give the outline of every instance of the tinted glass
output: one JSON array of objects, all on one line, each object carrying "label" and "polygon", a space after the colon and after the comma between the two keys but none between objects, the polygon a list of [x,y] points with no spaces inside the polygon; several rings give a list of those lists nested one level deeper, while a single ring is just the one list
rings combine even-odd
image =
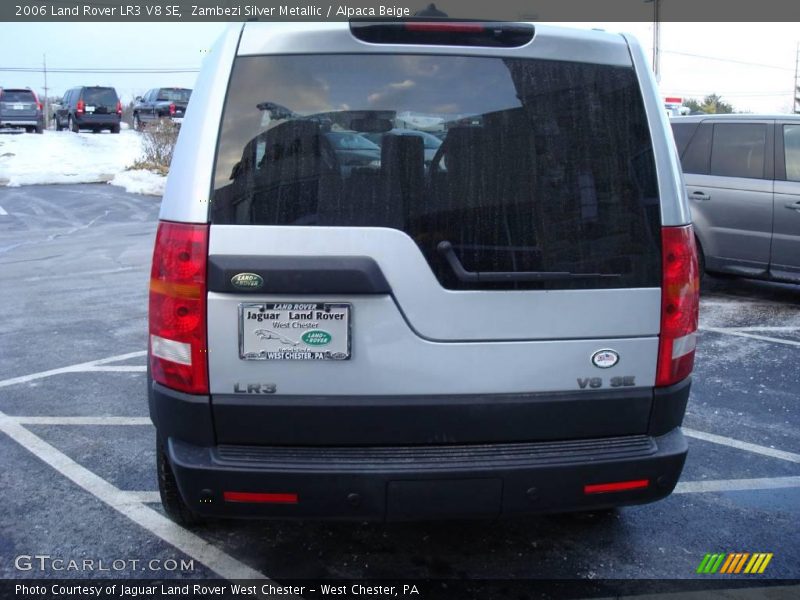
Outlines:
[{"label": "tinted glass", "polygon": [[157,100],[179,102],[188,102],[191,94],[191,90],[175,88],[161,88],[157,94]]},{"label": "tinted glass", "polygon": [[672,122],[671,126],[677,149],[679,155],[683,155],[693,135],[698,127],[699,123],[676,123]]},{"label": "tinted glass", "polygon": [[[427,150],[435,150],[441,145],[442,141],[434,135],[426,132],[406,129],[394,129],[387,133],[390,135],[411,135],[420,137],[423,141],[423,147]],[[379,145],[381,145],[383,138],[386,134],[380,133],[364,133],[362,135],[371,141]]]},{"label": "tinted glass", "polygon": [[356,132],[329,132],[325,134],[328,141],[330,141],[334,149],[347,150],[364,150],[379,151],[380,147]]},{"label": "tinted glass", "polygon": [[28,103],[35,102],[35,96],[31,91],[25,90],[3,90],[2,94],[0,97],[0,101],[5,102],[21,102]]},{"label": "tinted glass", "polygon": [[701,174],[708,174],[713,126],[709,124],[702,124],[696,130],[684,152],[681,155],[681,162],[684,173]]},{"label": "tinted glass", "polygon": [[729,123],[722,124],[716,123],[714,129],[710,168],[710,175],[747,178],[763,178],[766,135],[766,125],[759,124]]},{"label": "tinted glass", "polygon": [[[635,73],[628,68],[544,60],[412,55],[328,55],[322,56],[237,57],[231,78],[218,147],[211,221],[226,224],[389,227],[405,231],[417,244],[442,285],[451,289],[508,289],[658,286],[660,275],[659,202],[649,130]],[[457,272],[458,262],[469,273],[555,272],[588,275],[543,283],[511,276],[504,281],[476,281]],[[435,153],[426,159],[425,138],[443,139]],[[380,135],[379,145],[357,134]],[[345,146],[359,136],[367,146]]]},{"label": "tinted glass", "polygon": [[82,98],[87,105],[115,107],[118,100],[116,92],[113,88],[85,88],[83,92]]},{"label": "tinted glass", "polygon": [[787,181],[800,181],[800,125],[783,125],[786,174]]}]

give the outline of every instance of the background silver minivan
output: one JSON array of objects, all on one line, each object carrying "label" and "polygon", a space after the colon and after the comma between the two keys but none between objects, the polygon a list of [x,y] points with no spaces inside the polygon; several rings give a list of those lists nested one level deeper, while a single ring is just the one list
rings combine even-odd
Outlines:
[{"label": "background silver minivan", "polygon": [[800,282],[800,116],[786,115],[771,116],[744,114],[740,115],[710,115],[673,118],[671,122],[686,181],[700,257],[708,271],[794,282]]},{"label": "background silver minivan", "polygon": [[[167,514],[187,524],[199,515],[390,520],[504,516],[546,511],[583,510],[654,501],[672,492],[688,450],[680,428],[688,397],[694,356],[699,284],[692,228],[677,156],[653,78],[638,43],[630,37],[529,24],[414,19],[387,23],[249,23],[233,26],[206,59],[182,127],[163,200],[151,272],[149,411],[156,426],[160,491]],[[425,156],[427,134],[442,142]]]}]

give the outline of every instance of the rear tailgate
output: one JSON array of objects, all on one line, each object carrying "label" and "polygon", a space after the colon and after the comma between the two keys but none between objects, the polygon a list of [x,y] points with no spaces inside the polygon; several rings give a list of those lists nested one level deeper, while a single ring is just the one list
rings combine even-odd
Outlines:
[{"label": "rear tailgate", "polygon": [[30,90],[3,90],[0,94],[0,117],[15,119],[35,119],[38,115],[38,108],[35,96]]},{"label": "rear tailgate", "polygon": [[[274,383],[280,395],[418,395],[535,392],[579,390],[583,378],[594,377],[633,376],[636,386],[652,386],[655,372],[660,310],[659,288],[585,290],[453,291],[441,287],[413,239],[401,231],[378,228],[340,228],[320,230],[285,227],[212,225],[210,239],[209,348],[211,393],[233,393],[238,383]],[[259,357],[243,360],[243,352],[259,345],[257,332],[266,329],[289,339],[263,342],[262,348],[270,351],[323,350],[301,341],[306,325],[334,334],[323,320],[306,317],[308,306],[262,321],[254,314],[260,310],[267,317],[280,313],[272,304],[326,304],[350,304],[348,360],[296,360]],[[619,364],[601,372],[591,363],[592,354],[608,347],[621,356]],[[253,273],[264,279],[263,287],[244,294],[230,283],[239,273]],[[374,269],[386,279],[387,287],[366,284]],[[363,266],[364,257],[372,258],[373,268]],[[330,346],[340,350],[339,340],[330,340]],[[240,314],[240,306],[254,305]]]},{"label": "rear tailgate", "polygon": [[[208,339],[210,391],[219,440],[237,441],[237,418],[269,420],[269,415],[245,407],[340,404],[364,407],[433,405],[453,396],[465,407],[461,419],[479,419],[485,403],[541,402],[548,409],[526,424],[528,440],[593,432],[569,426],[592,398],[608,410],[593,433],[601,435],[645,432],[655,376],[661,299],[659,194],[649,129],[637,77],[632,67],[528,58],[402,54],[333,54],[282,56],[239,56],[234,63],[217,154],[209,245]],[[326,131],[391,131],[402,113],[405,128],[414,125],[444,140],[427,166],[421,136],[383,136],[380,160],[359,168],[343,168],[342,157],[326,141]],[[455,438],[457,423],[437,422],[439,442]],[[477,426],[462,441],[483,441]],[[324,426],[318,425],[315,443],[325,443]]]},{"label": "rear tailgate", "polygon": [[113,88],[96,87],[92,88],[85,88],[81,99],[85,102],[84,111],[87,116],[96,115],[116,115],[118,96]]}]

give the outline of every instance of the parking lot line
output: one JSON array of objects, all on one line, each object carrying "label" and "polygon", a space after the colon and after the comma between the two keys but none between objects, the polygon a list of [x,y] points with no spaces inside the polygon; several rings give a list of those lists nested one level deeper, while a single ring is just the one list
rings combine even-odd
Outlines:
[{"label": "parking lot line", "polygon": [[22,425],[113,425],[117,426],[134,425],[151,425],[151,421],[149,417],[124,417],[102,416],[95,417],[91,416],[5,416],[6,420],[13,421]]},{"label": "parking lot line", "polygon": [[148,352],[145,350],[141,350],[120,355],[116,355],[92,361],[88,364],[96,366],[97,365],[104,365],[109,363],[116,362],[138,357],[145,356]]},{"label": "parking lot line", "polygon": [[0,206],[0,216],[6,216],[9,214],[2,208],[4,207]]},{"label": "parking lot line", "polygon": [[139,366],[120,365],[118,366],[94,366],[83,369],[82,372],[147,372],[147,367],[143,365]]},{"label": "parking lot line", "polygon": [[0,413],[0,430],[41,460],[85,490],[138,525],[142,527],[190,557],[201,563],[222,577],[229,580],[242,579],[268,580],[262,573],[242,563],[200,537],[181,527],[163,515],[141,502],[137,496],[121,490],[76,462],[41,438],[26,429],[12,418],[7,418],[4,413]]},{"label": "parking lot line", "polygon": [[159,492],[155,491],[126,491],[122,493],[132,502],[151,503],[160,503],[161,500]]},{"label": "parking lot line", "polygon": [[800,341],[789,340],[760,335],[737,330],[733,330],[726,328],[708,327],[704,327],[700,330],[723,334],[748,338],[769,342],[782,344],[800,347]]},{"label": "parking lot line", "polygon": [[8,379],[0,380],[0,388],[27,382],[59,374],[90,371],[95,367],[112,362],[121,361],[146,355],[148,351],[139,351],[108,357],[101,359],[40,372]]},{"label": "parking lot line", "polygon": [[795,488],[800,487],[800,476],[786,476],[784,477],[741,479],[696,481],[679,482],[673,493],[680,494],[718,492],[758,490],[766,490],[786,488]]},{"label": "parking lot line", "polygon": [[695,430],[683,427],[682,430],[684,434],[690,437],[735,448],[749,452],[800,464],[800,454],[776,449],[735,439],[728,437]]},{"label": "parking lot line", "polygon": [[[784,477],[740,479],[693,481],[679,482],[673,492],[677,494],[687,494],[738,491],[746,491],[769,490],[791,488],[800,488],[800,476],[786,476]],[[128,491],[124,492],[130,500],[145,503],[160,503],[160,494],[155,491]]]},{"label": "parking lot line", "polygon": [[[713,328],[718,331],[723,332],[740,331],[738,332],[761,331],[788,332],[800,331],[800,326],[744,326],[742,327],[717,327]],[[708,329],[712,329],[712,328],[705,328]]]}]

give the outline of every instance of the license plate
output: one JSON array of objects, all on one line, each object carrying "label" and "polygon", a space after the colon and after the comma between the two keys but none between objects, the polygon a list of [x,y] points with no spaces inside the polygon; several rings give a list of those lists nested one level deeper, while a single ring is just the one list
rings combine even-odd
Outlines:
[{"label": "license plate", "polygon": [[339,303],[317,303],[283,302],[279,303],[248,303],[239,305],[239,340],[240,358],[244,360],[346,360],[350,358],[350,305]]},{"label": "license plate", "polygon": [[183,122],[183,118],[181,117],[174,117],[172,120],[173,122],[177,124],[181,124]]},{"label": "license plate", "polygon": [[14,110],[23,110],[27,107],[23,104],[12,104],[11,108]]},{"label": "license plate", "polygon": [[90,113],[94,113],[96,109],[96,107],[94,106],[86,106],[85,108],[85,112]]}]

